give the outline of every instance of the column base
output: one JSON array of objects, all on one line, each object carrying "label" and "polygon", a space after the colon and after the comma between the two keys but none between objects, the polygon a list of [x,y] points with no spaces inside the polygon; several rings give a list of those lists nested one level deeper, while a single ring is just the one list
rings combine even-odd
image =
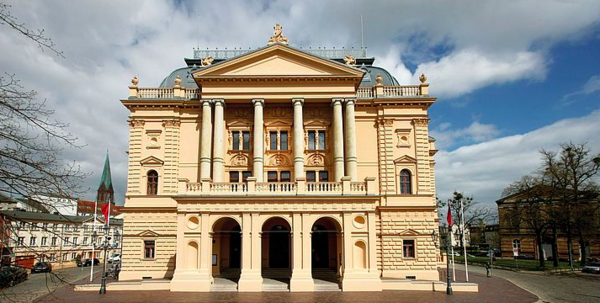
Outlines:
[{"label": "column base", "polygon": [[290,292],[314,292],[314,281],[310,272],[303,271],[299,272],[294,271],[290,280]]},{"label": "column base", "polygon": [[343,291],[382,291],[382,282],[378,274],[368,273],[352,272],[354,273],[345,273],[342,279],[341,285]]},{"label": "column base", "polygon": [[209,292],[211,287],[211,281],[210,277],[206,274],[202,274],[199,272],[175,272],[170,284],[170,291],[175,292]]},{"label": "column base", "polygon": [[256,272],[242,272],[238,284],[238,292],[262,292],[262,284],[263,280],[260,271]]}]

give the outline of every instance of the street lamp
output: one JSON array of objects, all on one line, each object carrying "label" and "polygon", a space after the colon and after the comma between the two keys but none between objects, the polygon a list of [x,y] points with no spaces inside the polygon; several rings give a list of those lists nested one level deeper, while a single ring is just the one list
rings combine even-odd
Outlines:
[{"label": "street lamp", "polygon": [[[101,284],[99,294],[105,294],[106,292],[106,282],[107,276],[106,269],[106,265],[107,257],[106,259],[107,251],[110,247],[111,249],[110,240],[111,238],[109,234],[109,229],[108,225],[103,227],[104,233],[104,239],[103,243],[99,243],[97,246],[95,242],[98,236],[98,235],[95,230],[92,235],[93,242],[95,247],[104,251],[104,261],[102,273]],[[92,265],[94,261],[92,257]]]},{"label": "street lamp", "polygon": [[439,244],[438,242],[439,236],[436,231],[435,229],[434,229],[431,234],[432,240],[433,241],[436,248],[438,248]]},{"label": "street lamp", "polygon": [[450,258],[449,254],[451,247],[451,228],[449,227],[445,236],[446,248],[447,269],[446,271],[447,275],[447,287],[446,291],[448,295],[452,295],[453,293],[451,282],[450,267]]}]

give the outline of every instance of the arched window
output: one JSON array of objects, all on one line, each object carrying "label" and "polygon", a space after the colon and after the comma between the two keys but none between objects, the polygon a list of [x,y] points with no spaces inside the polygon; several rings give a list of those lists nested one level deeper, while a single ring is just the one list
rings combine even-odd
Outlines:
[{"label": "arched window", "polygon": [[147,174],[147,194],[150,195],[157,195],[158,189],[158,173],[154,170],[150,170]]},{"label": "arched window", "polygon": [[403,194],[412,194],[411,174],[409,170],[405,169],[403,169],[400,173],[400,193]]}]

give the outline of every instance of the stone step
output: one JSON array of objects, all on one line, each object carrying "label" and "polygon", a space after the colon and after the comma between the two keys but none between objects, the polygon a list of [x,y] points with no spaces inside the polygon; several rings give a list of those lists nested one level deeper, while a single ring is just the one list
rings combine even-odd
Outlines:
[{"label": "stone step", "polygon": [[337,291],[341,291],[339,284],[334,282],[322,280],[320,279],[314,279],[314,288],[315,292]]}]

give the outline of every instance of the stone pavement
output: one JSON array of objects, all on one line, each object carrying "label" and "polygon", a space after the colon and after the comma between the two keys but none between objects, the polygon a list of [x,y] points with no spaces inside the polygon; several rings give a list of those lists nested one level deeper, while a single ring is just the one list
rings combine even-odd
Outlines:
[{"label": "stone pavement", "polygon": [[[174,293],[167,291],[113,291],[101,296],[96,292],[75,292],[69,287],[62,288],[47,296],[35,301],[41,303],[76,302],[84,302],[88,303],[101,302],[105,303],[112,302],[234,302],[290,302],[297,303],[320,302],[391,302],[399,303],[406,302],[463,302],[468,303],[501,302],[537,302],[538,298],[508,281],[499,277],[489,278],[477,273],[472,273],[470,281],[480,284],[480,293],[456,293],[452,296],[448,296],[444,293],[430,291],[394,291],[372,292],[326,292],[304,293],[274,292],[248,293],[226,292],[200,293]],[[457,277],[464,274],[459,270]],[[88,281],[80,281],[85,284]]]}]

